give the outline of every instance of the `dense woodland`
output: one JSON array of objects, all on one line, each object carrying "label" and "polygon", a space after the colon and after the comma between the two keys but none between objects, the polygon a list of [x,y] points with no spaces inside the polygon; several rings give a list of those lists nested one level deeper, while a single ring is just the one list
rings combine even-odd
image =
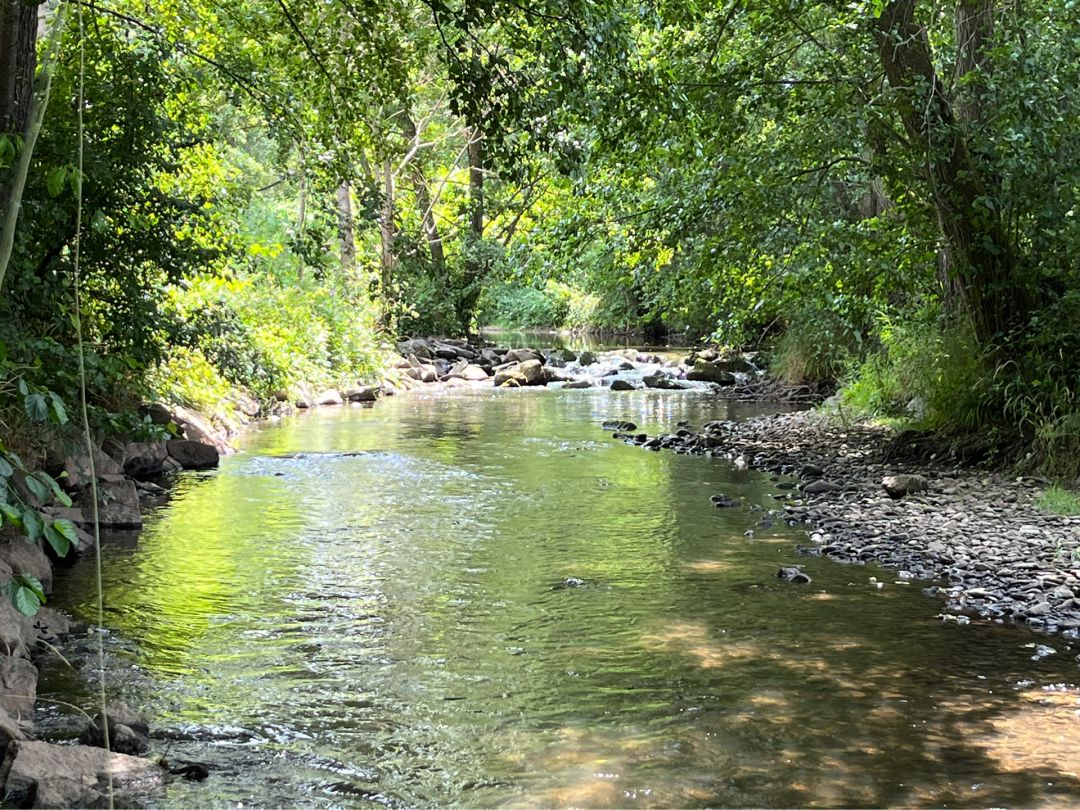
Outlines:
[{"label": "dense woodland", "polygon": [[[403,335],[462,334],[491,323],[632,331],[763,351],[774,373],[793,382],[833,378],[844,386],[843,407],[908,423],[1026,465],[1076,475],[1080,409],[1074,399],[1080,370],[1080,15],[1073,0],[996,0],[708,3],[553,0],[201,0],[1,1],[0,6],[0,310],[0,383],[4,440],[27,444],[29,422],[61,428],[78,397],[77,326],[85,333],[91,423],[96,431],[150,431],[133,406],[151,397],[222,409],[238,387],[263,398],[305,380],[319,385],[378,373],[386,341]],[[78,232],[82,299],[76,307],[74,261]]]}]

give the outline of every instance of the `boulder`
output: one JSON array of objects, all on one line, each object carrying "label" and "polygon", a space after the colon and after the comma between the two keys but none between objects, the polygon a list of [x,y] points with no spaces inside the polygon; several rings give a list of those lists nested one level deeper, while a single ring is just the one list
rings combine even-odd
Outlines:
[{"label": "boulder", "polygon": [[[8,535],[6,540],[0,543],[0,580],[4,580],[12,573],[28,573],[40,581],[46,594],[51,592],[53,579],[51,563],[39,544],[26,542],[22,537]],[[44,511],[43,518],[48,519],[51,515],[52,509]]]},{"label": "boulder", "polygon": [[695,364],[692,370],[687,373],[687,379],[691,381],[707,382],[722,385],[733,385],[736,381],[734,374],[715,363],[700,358]]},{"label": "boulder", "polygon": [[521,349],[513,349],[507,352],[503,362],[512,362],[521,363],[534,360],[543,363],[544,359],[542,353],[534,349],[525,348]]},{"label": "boulder", "polygon": [[417,363],[404,370],[405,374],[412,379],[425,383],[433,383],[437,381],[439,375],[438,370],[434,365],[428,364]]},{"label": "boulder", "polygon": [[460,378],[471,382],[483,382],[488,380],[489,376],[488,372],[478,365],[470,363],[460,372]]},{"label": "boulder", "polygon": [[[183,438],[195,441],[215,447],[223,455],[228,449],[225,432],[213,425],[204,415],[197,412],[181,406],[177,406],[174,411],[174,417],[183,434]],[[310,407],[310,397],[307,395],[308,405]],[[296,407],[302,407],[298,401]]]},{"label": "boulder", "polygon": [[378,391],[374,386],[364,385],[357,388],[353,389],[348,392],[348,400],[352,402],[373,402],[377,401],[378,395]]},{"label": "boulder", "polygon": [[178,439],[169,441],[166,444],[170,457],[180,464],[183,469],[195,470],[208,469],[218,466],[220,455],[215,447],[195,441]]},{"label": "boulder", "polygon": [[81,744],[100,748],[105,746],[105,739],[102,730],[107,722],[110,750],[123,754],[138,755],[149,749],[149,725],[146,719],[131,709],[125,702],[107,703],[105,714],[99,713],[80,735],[79,740]]},{"label": "boulder", "polygon": [[559,373],[556,369],[546,365],[543,370],[544,378],[545,382],[550,383],[560,383],[571,382],[573,378],[571,378]]},{"label": "boulder", "polygon": [[343,398],[340,392],[335,389],[326,389],[317,395],[314,400],[314,404],[318,406],[324,406],[339,405],[343,403]]},{"label": "boulder", "polygon": [[397,347],[402,356],[407,357],[411,355],[424,360],[430,360],[434,358],[435,354],[432,346],[425,339],[413,339],[399,343]]},{"label": "boulder", "polygon": [[686,386],[664,374],[656,373],[658,374],[648,375],[643,377],[643,381],[648,388],[664,390],[683,390]]},{"label": "boulder", "polygon": [[543,385],[546,381],[543,367],[539,360],[532,359],[521,362],[498,371],[493,378],[495,386],[511,385],[518,386]]},{"label": "boulder", "polygon": [[4,655],[0,655],[0,710],[4,711],[22,727],[28,731],[32,726],[38,676],[38,668],[27,659]]},{"label": "boulder", "polygon": [[582,366],[588,366],[596,363],[598,359],[595,353],[587,350],[580,353],[576,361]]},{"label": "boulder", "polygon": [[714,361],[712,364],[725,371],[736,373],[753,373],[757,371],[756,367],[745,358],[738,355],[727,358]]},{"label": "boulder", "polygon": [[[90,476],[90,455],[86,452],[84,443],[80,442],[74,452],[64,460],[64,471],[66,475],[62,480],[66,488],[75,491],[80,490],[89,484]],[[93,467],[97,476],[106,475],[123,475],[123,469],[118,462],[95,445],[93,451]]]},{"label": "boulder", "polygon": [[230,400],[237,411],[250,419],[254,419],[260,415],[262,409],[258,401],[253,397],[242,391],[236,391],[231,395]]},{"label": "boulder", "polygon": [[887,476],[882,479],[882,486],[890,497],[894,499],[900,499],[907,495],[924,491],[929,488],[929,482],[927,478],[921,475],[907,474]]},{"label": "boulder", "polygon": [[573,362],[577,360],[578,356],[576,353],[569,349],[564,348],[556,352],[557,356],[563,361],[567,363]]},{"label": "boulder", "polygon": [[[102,528],[115,529],[137,529],[142,527],[142,520],[139,502],[139,493],[135,482],[122,476],[100,476],[98,484],[98,519]],[[79,493],[72,508],[51,507],[47,510],[53,517],[67,519],[79,526],[92,526],[94,519],[94,508],[92,490],[88,487]],[[198,446],[198,442],[186,442]],[[216,453],[212,447],[207,449]]]},{"label": "boulder", "polygon": [[140,479],[151,478],[162,474],[164,461],[168,458],[168,451],[164,442],[131,442],[126,445],[124,452],[123,473],[133,478]]},{"label": "boulder", "polygon": [[563,386],[564,390],[575,390],[591,388],[593,385],[591,381],[582,379],[583,380],[575,380],[566,384]]},{"label": "boulder", "polygon": [[[25,807],[108,807],[110,798],[108,794],[110,778],[114,788],[125,795],[148,792],[163,787],[163,770],[154,761],[105,751],[99,748],[76,745],[58,745],[37,741],[18,741],[5,788],[4,801],[8,806]],[[128,801],[119,806],[128,806]]]},{"label": "boulder", "polygon": [[611,382],[610,389],[612,391],[632,391],[637,390],[635,386],[628,381],[620,379],[616,379]]},{"label": "boulder", "polygon": [[172,409],[166,404],[158,402],[141,405],[138,411],[145,416],[149,416],[151,423],[160,426],[166,426],[170,423],[175,421]]}]

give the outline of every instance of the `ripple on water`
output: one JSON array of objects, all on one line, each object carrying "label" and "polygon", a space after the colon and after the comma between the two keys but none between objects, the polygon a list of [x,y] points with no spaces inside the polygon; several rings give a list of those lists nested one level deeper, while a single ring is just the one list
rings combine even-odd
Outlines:
[{"label": "ripple on water", "polygon": [[[964,628],[936,620],[939,605],[877,571],[883,589],[866,587],[870,571],[794,555],[799,530],[758,525],[776,490],[764,477],[714,460],[643,452],[604,438],[601,421],[631,420],[649,433],[739,414],[736,407],[699,394],[584,392],[396,398],[371,409],[310,414],[252,434],[214,475],[183,476],[170,503],[153,514],[140,538],[104,547],[110,689],[154,715],[157,748],[177,760],[210,761],[213,775],[205,783],[173,783],[160,806],[287,805],[342,806],[806,806],[924,804],[1079,803],[1074,650],[1064,640],[1034,668],[1023,632],[976,623]],[[60,573],[54,601],[87,619],[94,614],[88,566]],[[58,669],[45,672],[42,694],[92,706],[92,684]],[[776,581],[777,566],[803,564],[814,580],[807,588]],[[720,491],[743,503],[741,508],[716,510],[707,499]],[[56,707],[43,711],[44,728],[67,729]]]}]

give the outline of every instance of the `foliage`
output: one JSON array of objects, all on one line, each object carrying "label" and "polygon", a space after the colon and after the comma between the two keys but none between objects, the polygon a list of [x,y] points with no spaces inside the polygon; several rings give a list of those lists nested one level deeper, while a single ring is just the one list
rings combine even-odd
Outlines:
[{"label": "foliage", "polygon": [[1038,508],[1055,515],[1072,516],[1080,515],[1080,496],[1075,492],[1054,484],[1043,492],[1037,501]]}]

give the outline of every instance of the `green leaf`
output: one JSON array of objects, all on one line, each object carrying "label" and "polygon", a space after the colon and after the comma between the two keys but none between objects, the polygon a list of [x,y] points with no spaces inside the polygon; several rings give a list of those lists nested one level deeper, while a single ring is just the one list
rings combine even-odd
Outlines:
[{"label": "green leaf", "polygon": [[53,477],[43,472],[35,474],[46,482],[49,486],[52,492],[53,497],[62,505],[66,507],[72,506],[72,500]]},{"label": "green leaf", "polygon": [[45,529],[45,525],[39,513],[35,510],[31,508],[25,508],[22,513],[22,524],[29,542],[36,543],[41,537]]},{"label": "green leaf", "polygon": [[37,578],[30,574],[25,572],[21,572],[13,575],[12,579],[21,586],[29,589],[37,595],[42,603],[46,599],[42,584]]},{"label": "green leaf", "polygon": [[58,519],[53,522],[52,527],[69,541],[74,547],[79,547],[81,544],[76,527],[70,520],[64,519]]},{"label": "green leaf", "polygon": [[23,526],[22,513],[15,505],[6,503],[0,503],[0,514],[16,527],[21,529]]},{"label": "green leaf", "polygon": [[66,557],[70,550],[71,546],[71,542],[67,536],[57,529],[55,523],[45,527],[44,534],[46,540],[60,558]]},{"label": "green leaf", "polygon": [[67,177],[67,166],[59,166],[50,171],[47,175],[46,182],[47,191],[51,197],[58,197],[63,190],[64,184]]},{"label": "green leaf", "polygon": [[46,599],[40,581],[28,574],[17,574],[6,585],[9,597],[16,610],[23,615],[32,616],[36,614]]},{"label": "green leaf", "polygon": [[0,455],[0,476],[5,477],[9,477],[13,474],[14,470],[9,461]]},{"label": "green leaf", "polygon": [[29,418],[34,421],[43,422],[48,420],[48,407],[44,396],[39,393],[31,393],[24,396],[24,408]]},{"label": "green leaf", "polygon": [[25,482],[27,487],[36,499],[43,505],[49,501],[51,496],[51,491],[49,485],[40,478],[37,472],[26,477]]},{"label": "green leaf", "polygon": [[62,425],[66,424],[69,420],[66,410],[62,400],[57,394],[50,392],[49,394],[50,402],[56,423]]}]

